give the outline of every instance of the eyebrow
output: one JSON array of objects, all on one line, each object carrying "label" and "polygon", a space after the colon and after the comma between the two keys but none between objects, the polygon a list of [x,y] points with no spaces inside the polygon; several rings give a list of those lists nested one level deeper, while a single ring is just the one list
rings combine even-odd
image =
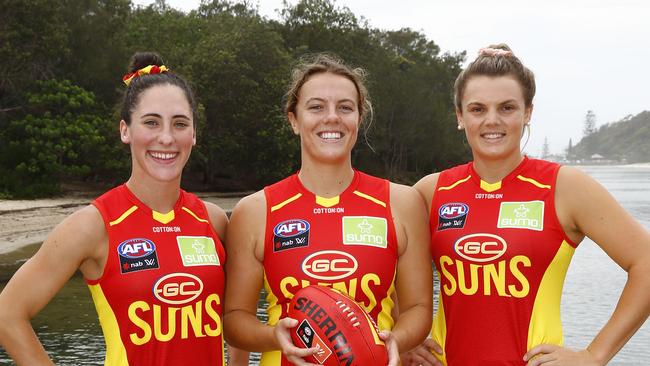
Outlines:
[{"label": "eyebrow", "polygon": [[[143,115],[142,114],[141,118],[150,117],[162,118],[162,116],[160,114],[156,113],[147,113]],[[174,119],[177,118],[191,119],[189,117],[183,114],[178,114],[171,117]]]},{"label": "eyebrow", "polygon": [[[308,102],[315,101],[323,102],[327,101],[323,98],[317,97],[313,97],[306,100],[305,103],[310,103]],[[339,100],[338,99],[337,103],[348,102],[355,103],[357,102],[352,99],[347,98]]]}]

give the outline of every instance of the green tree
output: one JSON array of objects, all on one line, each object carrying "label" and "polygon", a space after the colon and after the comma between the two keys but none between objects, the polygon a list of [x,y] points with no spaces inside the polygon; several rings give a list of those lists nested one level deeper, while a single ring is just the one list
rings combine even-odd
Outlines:
[{"label": "green tree", "polygon": [[51,80],[37,82],[38,91],[28,93],[29,112],[23,118],[11,121],[5,133],[7,146],[0,156],[0,163],[5,170],[0,182],[5,191],[15,192],[16,196],[41,196],[58,192],[61,178],[85,178],[91,174],[92,168],[103,162],[105,157],[98,153],[106,140],[100,127],[109,124],[100,116],[107,112],[98,107],[93,94],[65,80]]},{"label": "green tree", "polygon": [[281,109],[281,102],[288,75],[290,59],[279,33],[253,10],[244,5],[216,1],[202,4],[195,16],[199,27],[204,30],[193,51],[187,58],[189,74],[197,87],[197,92],[205,109],[206,121],[198,148],[202,160],[200,164],[206,184],[224,183],[233,189],[254,188],[274,181],[286,175],[295,168],[298,148],[297,142],[284,119]]}]

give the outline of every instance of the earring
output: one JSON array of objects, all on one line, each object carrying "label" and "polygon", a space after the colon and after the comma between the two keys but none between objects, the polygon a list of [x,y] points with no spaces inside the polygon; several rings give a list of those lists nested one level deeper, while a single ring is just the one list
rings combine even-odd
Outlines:
[{"label": "earring", "polygon": [[464,129],[463,128],[460,124],[459,124],[458,123],[457,128],[459,131]]}]

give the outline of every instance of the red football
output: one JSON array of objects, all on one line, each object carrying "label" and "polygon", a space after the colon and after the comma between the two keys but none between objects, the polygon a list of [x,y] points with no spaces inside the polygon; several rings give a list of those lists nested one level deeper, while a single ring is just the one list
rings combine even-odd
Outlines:
[{"label": "red football", "polygon": [[294,345],[301,348],[319,347],[319,352],[313,356],[305,357],[305,361],[330,366],[383,366],[388,364],[388,357],[386,348],[383,341],[379,338],[376,324],[363,308],[347,296],[332,288],[312,285],[299,290],[292,298],[288,312],[288,316],[298,320],[298,326],[290,331]]}]

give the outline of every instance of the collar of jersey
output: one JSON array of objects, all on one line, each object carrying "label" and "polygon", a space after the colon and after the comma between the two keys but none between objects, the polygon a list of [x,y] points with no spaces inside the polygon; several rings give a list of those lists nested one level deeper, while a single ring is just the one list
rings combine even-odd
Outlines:
[{"label": "collar of jersey", "polygon": [[489,193],[494,192],[501,189],[503,186],[505,184],[516,177],[523,169],[526,164],[529,160],[528,156],[524,155],[523,159],[516,168],[512,170],[509,174],[500,181],[493,183],[489,183],[482,180],[474,168],[474,161],[469,165],[471,178],[474,183],[479,186],[481,190]]},{"label": "collar of jersey", "polygon": [[183,192],[181,191],[177,200],[172,210],[166,213],[161,213],[152,209],[145,204],[123,183],[123,188],[126,194],[130,201],[134,203],[134,205],[151,213],[152,218],[157,221],[163,224],[166,224],[172,221],[175,217],[177,212],[181,209],[182,205]]},{"label": "collar of jersey", "polygon": [[325,197],[319,196],[315,194],[310,191],[303,185],[298,176],[299,171],[294,175],[294,179],[297,187],[302,195],[309,198],[318,205],[324,207],[331,207],[339,204],[341,197],[346,195],[356,190],[359,180],[360,173],[355,169],[353,169],[354,173],[353,179],[346,189],[339,195],[332,197]]}]

